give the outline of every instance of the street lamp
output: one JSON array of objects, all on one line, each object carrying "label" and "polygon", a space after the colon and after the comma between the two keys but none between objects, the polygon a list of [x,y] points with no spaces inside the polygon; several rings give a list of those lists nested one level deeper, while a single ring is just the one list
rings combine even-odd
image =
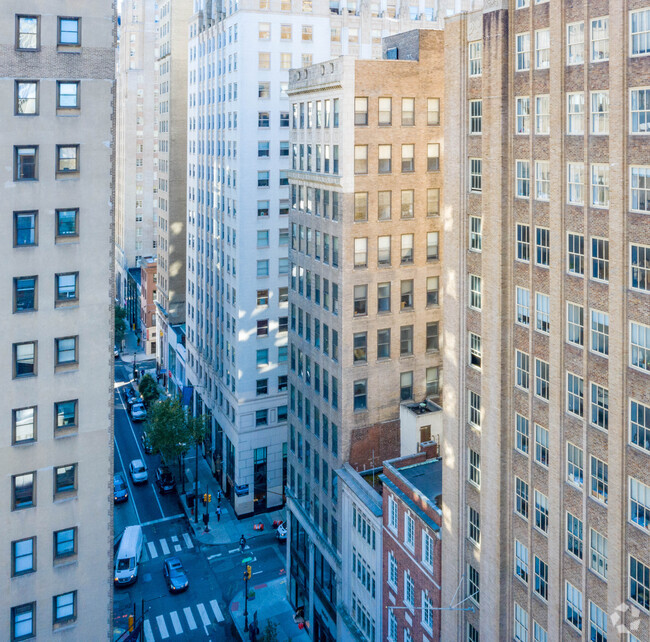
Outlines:
[{"label": "street lamp", "polygon": [[244,572],[245,588],[245,609],[244,614],[245,622],[244,631],[247,632],[249,631],[248,616],[247,604],[248,600],[248,580],[251,576],[251,567],[248,563]]}]

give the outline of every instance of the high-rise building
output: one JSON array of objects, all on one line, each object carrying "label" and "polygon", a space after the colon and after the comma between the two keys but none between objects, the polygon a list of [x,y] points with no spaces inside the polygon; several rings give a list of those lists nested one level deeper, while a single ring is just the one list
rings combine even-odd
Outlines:
[{"label": "high-rise building", "polygon": [[[295,606],[304,606],[315,640],[343,639],[343,623],[336,612],[341,593],[341,533],[337,471],[345,461],[359,469],[376,467],[400,454],[400,403],[439,399],[442,358],[439,350],[441,229],[439,211],[442,171],[444,44],[443,31],[416,30],[385,39],[386,54],[399,57],[393,60],[359,60],[346,56],[291,72],[288,92],[292,103],[289,238],[290,273],[288,323],[289,444],[287,497],[290,516],[288,563],[290,599]],[[292,544],[305,539],[311,554],[305,559]]]},{"label": "high-rise building", "polygon": [[196,389],[196,411],[209,411],[214,417],[212,434],[207,446],[214,472],[230,496],[239,516],[282,504],[287,471],[287,407],[289,232],[290,105],[287,95],[290,69],[309,65],[343,53],[358,57],[381,57],[381,37],[410,28],[442,28],[445,11],[435,2],[426,2],[419,8],[400,5],[392,1],[370,4],[299,0],[244,0],[219,3],[208,0],[196,0],[190,30],[189,57],[187,255],[187,374]]},{"label": "high-rise building", "polygon": [[445,68],[454,70],[445,80],[445,193],[442,217],[445,231],[444,325],[443,558],[443,605],[450,604],[458,587],[463,610],[442,612],[443,640],[559,640],[650,639],[650,250],[649,149],[650,7],[647,1],[623,2],[505,0],[484,3],[484,9],[445,21]]},{"label": "high-rise building", "polygon": [[[157,223],[158,227],[157,262],[157,362],[165,374],[165,383],[171,371],[175,376],[177,359],[176,336],[184,334],[186,286],[186,239],[187,167],[188,51],[189,18],[192,14],[192,0],[165,0],[159,3],[159,21],[156,47],[159,96],[157,117],[158,121],[158,140]],[[170,341],[170,331],[175,335]]]},{"label": "high-rise building", "polygon": [[7,304],[0,316],[2,332],[0,412],[4,427],[0,444],[3,549],[0,558],[3,589],[0,599],[0,638],[5,640],[32,639],[89,640],[108,639],[112,632],[112,552],[113,346],[114,248],[113,203],[114,194],[115,6],[111,0],[73,0],[56,4],[33,0],[8,0],[2,4],[5,27],[0,33],[0,103],[4,112],[0,123],[1,182],[3,187],[3,217],[7,225],[0,244],[5,273],[0,282],[0,293]]},{"label": "high-rise building", "polygon": [[[118,31],[117,69],[116,152],[117,165],[115,233],[116,249],[116,303],[127,308],[129,324],[141,331],[139,319],[140,304],[137,285],[142,257],[156,256],[157,226],[155,219],[158,162],[157,153],[157,128],[155,117],[158,99],[158,82],[155,69],[156,23],[158,12],[155,0],[131,0],[122,3]],[[151,349],[151,340],[143,335],[143,344],[149,353]]]}]

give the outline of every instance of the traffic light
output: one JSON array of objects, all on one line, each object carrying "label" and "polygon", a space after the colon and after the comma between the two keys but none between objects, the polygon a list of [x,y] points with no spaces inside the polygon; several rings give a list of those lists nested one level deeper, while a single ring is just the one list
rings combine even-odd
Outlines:
[{"label": "traffic light", "polygon": [[250,564],[246,566],[246,571],[245,573],[246,579],[251,579],[252,572],[252,568]]},{"label": "traffic light", "polygon": [[133,615],[129,615],[128,618],[128,630],[129,632],[133,632],[134,628],[134,617]]},{"label": "traffic light", "polygon": [[207,501],[209,504],[212,500],[212,496],[211,494],[207,494]]},{"label": "traffic light", "polygon": [[208,501],[207,497],[208,499],[208,494],[206,493],[204,493],[203,498],[203,503],[205,503]]}]

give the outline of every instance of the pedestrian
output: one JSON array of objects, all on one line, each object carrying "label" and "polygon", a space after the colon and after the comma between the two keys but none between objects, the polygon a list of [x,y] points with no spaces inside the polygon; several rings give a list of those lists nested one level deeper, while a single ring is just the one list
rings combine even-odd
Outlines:
[{"label": "pedestrian", "polygon": [[246,545],[246,539],[243,534],[242,534],[240,538],[240,544],[241,552],[243,552]]},{"label": "pedestrian", "polygon": [[220,522],[221,514],[221,510],[218,506],[215,512],[216,512],[218,522]]}]

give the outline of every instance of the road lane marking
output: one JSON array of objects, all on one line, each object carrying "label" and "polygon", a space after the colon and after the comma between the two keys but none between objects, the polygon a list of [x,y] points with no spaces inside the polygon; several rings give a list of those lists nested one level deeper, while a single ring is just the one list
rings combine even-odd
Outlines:
[{"label": "road lane marking", "polygon": [[198,627],[192,613],[191,608],[187,607],[183,609],[184,613],[190,630],[194,630]]},{"label": "road lane marking", "polygon": [[176,552],[178,552],[182,550],[182,546],[179,544],[178,544],[174,546],[175,553]]},{"label": "road lane marking", "polygon": [[156,620],[162,639],[165,639],[169,637],[169,634],[163,615],[156,616]]},{"label": "road lane marking", "polygon": [[173,542],[177,542],[179,541],[177,536],[176,535],[172,535],[171,537],[171,541]]},{"label": "road lane marking", "polygon": [[163,522],[171,521],[185,517],[185,514],[178,514],[176,515],[170,516],[154,520],[149,521],[141,524],[143,527],[157,524]]},{"label": "road lane marking", "polygon": [[122,468],[122,473],[132,498],[132,504],[134,508],[138,522],[138,524],[142,525],[133,493],[133,489],[129,481],[129,475],[127,474],[117,441],[116,437],[114,436],[115,449],[117,450],[118,455]]},{"label": "road lane marking", "polygon": [[211,560],[219,557],[223,554],[220,553],[218,554],[214,554],[210,556],[207,557],[208,560]]},{"label": "road lane marking", "polygon": [[240,548],[234,548],[236,549],[232,549],[227,552],[230,554],[240,551]]},{"label": "road lane marking", "polygon": [[178,635],[182,633],[183,629],[179,618],[176,611],[173,611],[169,613],[170,617],[176,634]]},{"label": "road lane marking", "polygon": [[155,559],[158,555],[154,542],[147,542],[147,545],[151,559]]},{"label": "road lane marking", "polygon": [[201,603],[200,603],[196,605],[199,612],[199,614],[204,625],[204,626],[208,626],[211,622],[207,612],[203,604]]},{"label": "road lane marking", "polygon": [[159,540],[160,545],[163,553],[164,555],[168,555],[170,554],[170,550],[165,539],[164,538]]},{"label": "road lane marking", "polygon": [[187,533],[183,533],[183,538],[188,549],[189,548],[193,548],[195,546],[194,545],[189,534]]},{"label": "road lane marking", "polygon": [[262,573],[263,571],[261,570],[259,571],[253,572],[252,575],[256,575]]},{"label": "road lane marking", "polygon": [[144,622],[144,633],[145,641],[148,642],[155,642],[155,640],[152,629],[151,625],[148,619],[147,618]]},{"label": "road lane marking", "polygon": [[221,622],[225,619],[219,607],[217,600],[211,600],[210,603],[212,609],[217,620],[217,622]]}]

